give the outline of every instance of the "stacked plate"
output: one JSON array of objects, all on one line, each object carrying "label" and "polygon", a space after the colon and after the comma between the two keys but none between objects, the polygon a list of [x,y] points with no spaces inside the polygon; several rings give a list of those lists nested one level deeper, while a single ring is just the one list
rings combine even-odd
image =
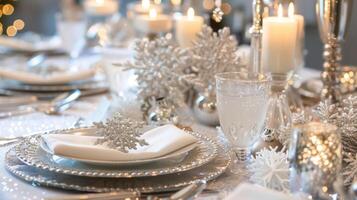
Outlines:
[{"label": "stacked plate", "polygon": [[79,62],[70,67],[71,63],[67,58],[58,58],[53,60],[48,61],[42,65],[32,67],[25,64],[27,63],[8,64],[9,66],[0,67],[0,77],[6,80],[1,83],[1,88],[19,94],[26,94],[30,93],[41,98],[51,98],[63,92],[78,89],[82,90],[84,94],[98,93],[107,91],[108,85],[105,79],[104,75],[96,73],[98,70],[94,67],[90,67],[88,63],[83,62]]},{"label": "stacked plate", "polygon": [[[43,139],[43,135],[36,135],[32,136],[10,149],[7,153],[5,163],[8,170],[16,176],[27,181],[44,186],[48,186],[70,190],[84,191],[89,192],[103,192],[129,190],[139,191],[143,193],[174,191],[199,180],[204,180],[208,181],[214,179],[225,171],[229,165],[231,161],[229,157],[219,153],[224,151],[215,142],[208,138],[199,134],[190,132],[197,140],[197,142],[161,156],[145,159],[122,161],[87,159],[83,159],[72,156],[63,156],[53,153],[46,144]],[[81,128],[58,130],[45,134],[53,134],[91,135],[96,131],[96,127]]]}]

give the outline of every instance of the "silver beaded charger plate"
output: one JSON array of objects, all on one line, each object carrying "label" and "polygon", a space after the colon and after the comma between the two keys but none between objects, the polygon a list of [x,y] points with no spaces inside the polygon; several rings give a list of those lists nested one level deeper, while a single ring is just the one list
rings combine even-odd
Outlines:
[{"label": "silver beaded charger plate", "polygon": [[14,147],[7,152],[5,159],[5,165],[6,169],[19,178],[36,185],[52,187],[70,190],[74,190],[86,192],[107,192],[127,190],[135,190],[144,193],[174,191],[200,180],[210,181],[225,172],[231,161],[230,157],[225,154],[221,154],[217,156],[210,162],[200,167],[188,171],[172,174],[150,177],[126,178],[103,178],[81,177],[63,174],[40,169],[26,164],[22,162],[18,159]]},{"label": "silver beaded charger plate", "polygon": [[[199,134],[193,133],[192,134],[199,139],[197,146],[192,150],[182,159],[176,160],[167,160],[138,165],[126,166],[105,166],[91,165],[73,160],[52,155],[44,151],[41,147],[41,135],[36,135],[28,138],[14,147],[15,154],[20,160],[30,166],[48,171],[53,172],[71,175],[91,177],[121,178],[142,177],[157,176],[161,175],[177,173],[193,169],[201,166],[213,160],[217,155],[217,145],[210,139]],[[48,134],[92,134],[96,129],[92,127],[88,127],[86,128],[78,128],[62,130],[58,130],[47,133]]]}]

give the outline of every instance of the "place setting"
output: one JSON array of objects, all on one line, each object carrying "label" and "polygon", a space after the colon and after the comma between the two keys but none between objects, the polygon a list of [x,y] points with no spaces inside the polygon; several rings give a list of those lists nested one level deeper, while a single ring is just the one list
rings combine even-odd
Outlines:
[{"label": "place setting", "polygon": [[[106,200],[115,199],[184,200],[206,199],[283,200],[333,199],[354,200],[357,196],[356,80],[356,63],[353,44],[357,39],[354,35],[346,37],[348,32],[354,32],[353,11],[356,7],[351,0],[319,0],[311,2],[276,0],[254,0],[248,3],[243,0],[207,0],[203,1],[145,0],[130,1],[122,0],[65,0],[54,3],[41,0],[30,2],[5,2],[0,9],[0,199],[9,200],[36,199],[47,200]],[[318,37],[324,46],[320,48]]]},{"label": "place setting", "polygon": [[135,122],[118,114],[105,123],[96,124],[91,127],[75,128],[64,130],[58,130],[39,135],[30,136],[9,150],[6,155],[6,168],[19,178],[42,185],[86,192],[109,192],[126,190],[133,191],[138,191],[143,193],[173,191],[193,183],[199,180],[209,181],[223,173],[230,163],[230,159],[218,155],[218,151],[223,151],[215,142],[203,135],[181,129],[173,125],[166,125],[152,128],[144,133],[140,127],[147,129],[147,127],[143,127],[144,122]]}]

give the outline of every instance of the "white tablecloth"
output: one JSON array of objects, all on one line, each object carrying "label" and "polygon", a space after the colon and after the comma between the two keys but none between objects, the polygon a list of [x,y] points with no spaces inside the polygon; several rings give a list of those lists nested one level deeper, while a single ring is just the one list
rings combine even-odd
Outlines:
[{"label": "white tablecloth", "polygon": [[[57,117],[49,116],[42,114],[36,114],[15,118],[0,120],[0,136],[7,136],[11,135],[16,136],[24,134],[29,134],[33,130],[40,131],[68,127],[72,126],[80,116],[85,118],[92,115],[103,96],[97,96],[95,97],[85,98],[75,104],[71,109],[66,112],[64,116]],[[46,197],[70,194],[74,192],[36,186],[32,185],[13,176],[4,168],[4,156],[9,147],[2,147],[0,150],[0,200],[33,200],[42,199]],[[204,199],[219,199],[230,191],[238,184],[247,178],[241,176],[237,176],[227,173],[210,183],[209,188],[220,191],[220,194],[203,194]],[[193,127],[196,132],[203,132],[208,135],[215,138],[221,138],[223,135],[218,135],[215,129],[196,124]],[[305,79],[318,76],[318,72],[313,70],[308,70],[304,69],[300,74],[302,79]],[[25,126],[29,127],[25,130],[21,130]]]}]

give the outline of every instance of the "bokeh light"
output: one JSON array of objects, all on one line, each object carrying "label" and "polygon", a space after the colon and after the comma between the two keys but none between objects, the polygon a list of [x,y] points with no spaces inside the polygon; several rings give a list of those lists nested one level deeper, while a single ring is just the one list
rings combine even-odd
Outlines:
[{"label": "bokeh light", "polygon": [[12,37],[16,35],[17,34],[17,30],[15,26],[9,26],[8,28],[7,26],[6,33],[9,37]]},{"label": "bokeh light", "polygon": [[161,0],[154,0],[154,3],[157,4],[161,4]]},{"label": "bokeh light", "polygon": [[180,5],[181,4],[181,0],[171,0],[171,3],[176,6]]},{"label": "bokeh light", "polygon": [[203,3],[203,5],[204,9],[208,10],[212,10],[213,9],[215,5],[214,0],[204,0]]},{"label": "bokeh light", "polygon": [[5,4],[2,8],[2,13],[5,15],[12,15],[14,11],[14,7],[10,4]]},{"label": "bokeh light", "polygon": [[22,30],[25,26],[25,24],[23,20],[19,19],[18,19],[14,21],[13,26],[16,26],[14,27],[18,30]]},{"label": "bokeh light", "polygon": [[221,8],[225,15],[229,15],[231,13],[232,9],[231,5],[228,3],[223,3],[221,7]]},{"label": "bokeh light", "polygon": [[[25,26],[25,22],[21,19],[15,19],[17,20],[4,24],[3,25],[0,21],[0,35],[5,34],[10,37],[17,36],[15,35],[19,32],[17,31],[23,30]],[[0,4],[0,18],[4,18],[11,15],[15,12],[15,8],[11,3],[8,3],[4,4]]]}]

